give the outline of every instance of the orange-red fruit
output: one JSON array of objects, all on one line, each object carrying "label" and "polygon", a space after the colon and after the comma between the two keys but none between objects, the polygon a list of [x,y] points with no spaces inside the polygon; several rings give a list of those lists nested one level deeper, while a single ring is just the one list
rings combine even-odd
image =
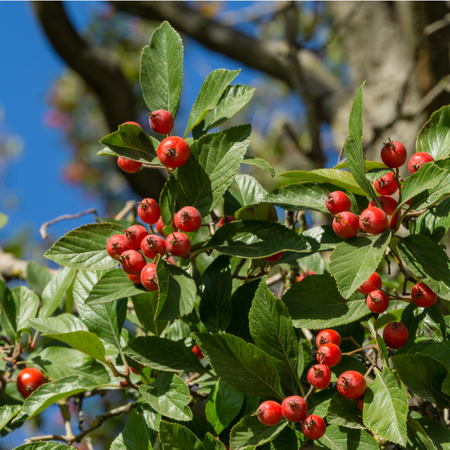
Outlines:
[{"label": "orange-red fruit", "polygon": [[178,232],[174,232],[169,235],[166,240],[166,248],[168,252],[175,256],[185,256],[189,253],[191,246],[190,240],[185,234]]},{"label": "orange-red fruit", "polygon": [[124,234],[125,238],[125,242],[128,248],[134,250],[139,250],[142,240],[148,235],[148,231],[143,226],[139,225],[134,225],[125,230]]},{"label": "orange-red fruit", "polygon": [[281,405],[274,401],[266,401],[261,404],[255,414],[258,418],[261,423],[267,426],[271,426],[275,425],[281,421],[282,417],[282,412]]},{"label": "orange-red fruit", "polygon": [[142,221],[147,224],[155,224],[159,220],[161,213],[160,207],[158,203],[153,199],[149,198],[145,198],[139,203],[138,210],[138,214]]},{"label": "orange-red fruit", "polygon": [[264,259],[269,262],[276,262],[278,261],[283,257],[284,251],[277,253],[271,256],[269,256],[265,258]]},{"label": "orange-red fruit", "polygon": [[330,329],[326,329],[319,332],[316,339],[316,344],[318,348],[325,344],[330,343],[332,343],[339,347],[341,343],[341,338],[338,332],[334,330]]},{"label": "orange-red fruit", "polygon": [[382,195],[392,195],[397,191],[398,187],[393,173],[389,171],[389,173],[379,178],[374,182],[374,186],[377,192]]},{"label": "orange-red fruit", "polygon": [[[163,223],[162,218],[161,216],[156,223],[155,226],[155,227],[160,235],[164,237],[168,237],[167,236],[163,231],[163,230],[166,225]],[[174,230],[174,231],[178,231],[178,229],[175,224],[174,220],[172,220],[172,226]]]},{"label": "orange-red fruit", "polygon": [[186,163],[189,158],[190,154],[190,148],[188,144],[185,140],[180,137],[173,136],[165,139],[159,144],[157,151],[157,155],[161,163],[165,166],[171,168],[176,168],[181,166]]},{"label": "orange-red fruit", "polygon": [[328,366],[321,364],[316,364],[311,367],[308,372],[307,377],[309,383],[316,388],[321,390],[326,388],[329,384],[331,380],[331,372]]},{"label": "orange-red fruit", "polygon": [[[387,214],[385,215],[392,216],[389,220],[389,224],[390,228],[393,228],[396,224],[398,213],[397,211],[393,217],[392,214],[397,206],[397,201],[393,198],[389,196],[381,196],[377,198],[379,200],[381,205],[381,209]],[[369,207],[377,207],[377,206],[374,200],[373,200],[369,203]]]},{"label": "orange-red fruit", "polygon": [[326,197],[325,205],[329,212],[333,214],[337,214],[346,211],[350,211],[351,207],[351,200],[344,192],[340,191],[328,192],[327,190],[327,199]]},{"label": "orange-red fruit", "polygon": [[359,231],[359,222],[357,216],[351,212],[350,211],[339,213],[334,216],[333,224],[332,224],[334,232],[340,237],[344,239],[349,239],[355,236]]},{"label": "orange-red fruit", "polygon": [[433,305],[437,300],[437,296],[426,284],[422,283],[417,283],[412,289],[411,293],[411,297],[415,304],[420,307],[429,307]]},{"label": "orange-red fruit", "polygon": [[383,331],[383,338],[387,346],[393,349],[398,349],[404,346],[408,339],[408,331],[405,325],[399,322],[393,322],[388,324]]},{"label": "orange-red fruit", "polygon": [[332,367],[336,365],[341,361],[342,355],[339,347],[332,343],[328,343],[323,345],[318,349],[317,354],[317,359],[320,364],[323,364],[329,367]]},{"label": "orange-red fruit", "polygon": [[141,167],[142,163],[126,158],[122,157],[118,157],[118,166],[124,171],[128,173],[134,173],[138,171]]},{"label": "orange-red fruit", "polygon": [[139,374],[139,371],[138,371],[132,367],[130,366],[129,366],[131,371],[136,374]]},{"label": "orange-red fruit", "polygon": [[141,285],[141,280],[140,275],[136,275],[128,274],[128,278],[135,284]]},{"label": "orange-red fruit", "polygon": [[169,111],[165,110],[158,110],[148,114],[150,127],[152,128],[152,130],[159,134],[167,135],[171,132],[174,126],[174,120],[172,115]]},{"label": "orange-red fruit", "polygon": [[21,370],[17,378],[17,382],[16,382],[18,390],[24,398],[28,397],[36,390],[42,385],[46,383],[46,379],[41,371],[35,368],[29,367]]},{"label": "orange-red fruit", "polygon": [[361,397],[357,399],[357,404],[360,410],[363,411],[364,401],[364,396],[361,396]]},{"label": "orange-red fruit", "polygon": [[154,259],[157,254],[164,256],[166,252],[166,245],[164,239],[159,236],[155,235],[149,235],[142,240],[140,248],[143,254],[149,258]]},{"label": "orange-red fruit", "polygon": [[360,397],[365,393],[366,387],[366,382],[364,377],[361,373],[354,371],[345,371],[339,378],[337,384],[338,391],[345,397],[351,399],[356,399]]},{"label": "orange-red fruit", "polygon": [[197,357],[200,360],[204,358],[204,356],[198,345],[196,344],[192,349],[192,351]]},{"label": "orange-red fruit", "polygon": [[404,146],[400,142],[396,141],[388,141],[390,142],[385,144],[381,151],[381,158],[384,164],[390,168],[397,168],[401,166],[406,162],[407,156],[407,152]]},{"label": "orange-red fruit", "polygon": [[365,296],[366,296],[371,292],[375,290],[380,289],[382,285],[382,281],[379,275],[375,272],[368,278],[368,280],[361,285],[358,289],[359,292]]},{"label": "orange-red fruit", "polygon": [[142,128],[137,122],[131,121],[127,121],[129,122],[126,122],[122,125],[129,124],[134,125],[140,127],[138,128]]},{"label": "orange-red fruit", "polygon": [[108,253],[112,258],[117,259],[124,251],[128,250],[128,248],[125,241],[125,236],[123,235],[114,235],[108,240],[106,249]]},{"label": "orange-red fruit", "polygon": [[141,271],[146,264],[146,260],[142,254],[134,250],[128,250],[124,251],[120,257],[120,262],[121,266],[125,273],[133,275],[139,275]]},{"label": "orange-red fruit", "polygon": [[141,282],[146,289],[150,291],[158,291],[158,281],[156,273],[156,264],[150,263],[144,266],[140,274]]},{"label": "orange-red fruit", "polygon": [[302,397],[298,396],[291,396],[284,399],[281,405],[282,414],[285,419],[291,422],[298,422],[302,420],[305,416],[308,408],[306,402]]},{"label": "orange-red fruit", "polygon": [[181,231],[188,232],[192,232],[196,231],[200,228],[202,220],[201,216],[199,212],[196,208],[189,206],[183,208],[175,214],[174,219],[175,224],[177,228]]},{"label": "orange-red fruit", "polygon": [[389,222],[386,213],[379,208],[375,207],[369,207],[361,213],[359,221],[359,225],[363,231],[367,233],[377,235],[382,233],[389,227]]},{"label": "orange-red fruit", "polygon": [[370,311],[377,314],[381,314],[387,310],[389,306],[389,299],[387,295],[383,291],[379,290],[374,290],[368,294],[366,301],[367,306]]},{"label": "orange-red fruit", "polygon": [[234,215],[229,215],[221,218],[218,223],[218,228],[220,228],[227,223],[230,223],[235,221],[236,220]]},{"label": "orange-red fruit", "polygon": [[313,271],[307,270],[303,272],[302,272],[298,277],[296,281],[299,282],[301,281],[308,276],[315,275],[317,274]]},{"label": "orange-red fruit", "polygon": [[429,153],[423,152],[416,152],[410,159],[408,163],[408,170],[409,170],[411,174],[413,174],[419,170],[425,163],[434,161],[434,159]]},{"label": "orange-red fruit", "polygon": [[309,415],[303,419],[302,424],[302,431],[305,436],[309,439],[314,440],[320,439],[324,435],[326,431],[326,426],[324,420],[320,416],[314,415]]}]

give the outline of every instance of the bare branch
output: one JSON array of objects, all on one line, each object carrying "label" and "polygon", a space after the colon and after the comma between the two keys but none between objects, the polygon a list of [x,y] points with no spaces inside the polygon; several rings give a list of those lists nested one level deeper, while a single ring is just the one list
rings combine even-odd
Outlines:
[{"label": "bare branch", "polygon": [[47,239],[49,235],[47,232],[47,228],[52,225],[61,221],[74,219],[90,214],[94,214],[96,220],[97,222],[97,211],[94,207],[85,211],[75,214],[68,214],[62,215],[56,218],[41,225],[40,229],[39,229],[42,239]]}]

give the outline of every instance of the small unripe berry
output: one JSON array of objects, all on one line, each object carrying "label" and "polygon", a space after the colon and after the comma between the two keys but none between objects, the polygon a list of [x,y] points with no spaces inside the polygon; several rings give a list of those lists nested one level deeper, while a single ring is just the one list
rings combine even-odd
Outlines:
[{"label": "small unripe berry", "polygon": [[344,239],[349,239],[353,237],[358,233],[360,228],[358,218],[354,213],[346,211],[338,214],[334,216],[333,224],[332,224],[334,232],[340,237]]},{"label": "small unripe berry", "polygon": [[17,388],[20,393],[24,398],[28,398],[31,394],[41,386],[47,382],[43,374],[40,370],[35,368],[29,367],[21,370],[17,378],[16,384]]},{"label": "small unripe berry", "polygon": [[141,280],[140,275],[136,275],[128,274],[128,278],[135,284],[139,285],[141,284]]},{"label": "small unripe berry", "polygon": [[326,426],[324,420],[320,416],[314,415],[309,415],[303,419],[302,424],[302,431],[305,436],[309,439],[314,440],[320,439],[324,435],[326,431]]},{"label": "small unripe berry", "polygon": [[128,248],[125,241],[125,236],[123,235],[114,235],[108,240],[106,249],[108,253],[112,258],[117,259],[124,251],[128,250]]},{"label": "small unripe berry", "polygon": [[408,163],[408,170],[409,170],[412,175],[416,172],[426,163],[434,161],[434,159],[429,153],[423,152],[416,152],[410,159]]},{"label": "small unripe berry", "polygon": [[269,262],[276,262],[280,260],[283,257],[284,251],[277,253],[273,255],[264,258],[264,259]]},{"label": "small unripe berry", "polygon": [[197,357],[200,360],[204,358],[204,356],[201,350],[197,344],[192,348],[192,351]]},{"label": "small unripe berry", "polygon": [[128,250],[123,252],[119,259],[121,266],[125,273],[133,275],[139,275],[141,271],[146,264],[146,260],[142,254],[134,250]]},{"label": "small unripe berry", "polygon": [[379,208],[373,207],[365,210],[361,213],[359,221],[359,225],[363,231],[367,233],[377,235],[382,233],[389,227],[389,222],[386,213]]},{"label": "small unripe berry", "polygon": [[307,377],[309,383],[316,388],[321,390],[326,388],[329,384],[331,380],[331,372],[328,366],[321,364],[316,364],[311,367],[308,372]]},{"label": "small unripe berry", "polygon": [[370,311],[377,314],[381,314],[387,310],[389,306],[389,299],[387,295],[383,291],[379,290],[374,290],[368,294],[366,301],[367,306]]},{"label": "small unripe berry", "polygon": [[152,128],[152,130],[159,134],[167,135],[172,131],[174,124],[174,120],[172,115],[169,111],[163,110],[158,110],[148,114],[150,127]]},{"label": "small unripe berry", "polygon": [[341,338],[338,332],[334,330],[330,329],[326,329],[319,332],[316,339],[316,344],[318,348],[325,344],[330,343],[332,343],[339,347],[341,343]]},{"label": "small unripe berry", "polygon": [[281,405],[282,414],[285,419],[291,422],[298,422],[302,420],[305,416],[307,411],[307,405],[305,401],[302,397],[298,396],[292,396],[284,399]]},{"label": "small unripe berry", "polygon": [[383,338],[387,346],[393,349],[398,349],[404,346],[408,339],[408,331],[405,325],[399,322],[392,322],[385,327],[383,331]]},{"label": "small unripe berry", "polygon": [[124,171],[128,173],[134,173],[138,171],[141,167],[142,163],[126,158],[122,157],[118,157],[118,166]]},{"label": "small unripe berry", "polygon": [[437,300],[437,296],[426,284],[422,283],[417,283],[412,289],[411,293],[411,297],[415,304],[420,307],[429,307],[433,305]]},{"label": "small unripe berry", "polygon": [[124,234],[125,238],[125,242],[128,248],[134,250],[139,250],[142,240],[148,235],[148,231],[144,227],[140,225],[133,225],[126,230]]},{"label": "small unripe berry", "polygon": [[[387,214],[385,215],[392,216],[389,220],[390,228],[393,228],[396,224],[398,214],[398,210],[393,217],[392,215],[398,203],[395,199],[389,196],[379,196],[378,199],[381,205],[381,209]],[[369,204],[369,208],[378,207],[373,199]]]},{"label": "small unripe berry", "polygon": [[189,206],[183,208],[175,214],[174,219],[175,224],[180,231],[188,232],[192,232],[196,231],[200,228],[202,220],[201,216],[199,212],[196,208]]},{"label": "small unripe berry", "polygon": [[302,272],[298,277],[296,281],[299,282],[301,281],[308,276],[315,275],[317,274],[313,271],[307,270],[303,272]]},{"label": "small unripe berry", "polygon": [[218,223],[218,228],[220,228],[227,223],[233,222],[236,220],[234,215],[229,215],[221,218]]},{"label": "small unripe berry", "polygon": [[327,190],[327,198],[325,202],[325,205],[329,212],[333,214],[337,214],[346,211],[350,211],[351,207],[351,200],[344,192],[340,191],[328,192]]},{"label": "small unripe berry", "polygon": [[366,382],[364,377],[361,373],[354,371],[345,371],[339,378],[337,384],[338,391],[345,397],[351,399],[356,399],[360,397],[365,393],[366,387]]},{"label": "small unripe berry", "polygon": [[128,380],[121,380],[120,383],[119,382],[121,388],[126,388],[128,384],[127,381]]},{"label": "small unripe berry", "polygon": [[166,243],[166,248],[168,252],[175,256],[185,256],[189,253],[191,246],[190,239],[184,234],[179,232],[175,232],[170,234],[167,238]]},{"label": "small unripe berry", "polygon": [[382,283],[381,277],[375,272],[368,278],[368,280],[361,285],[357,290],[362,294],[365,296],[369,295],[369,293],[375,290],[381,289]]},{"label": "small unripe berry", "polygon": [[[166,225],[163,223],[162,218],[161,216],[156,223],[155,226],[155,227],[160,235],[164,237],[167,237],[163,230]],[[172,229],[173,227],[174,231],[178,231],[178,229],[175,224],[174,220],[172,220]]]},{"label": "small unripe berry", "polygon": [[185,140],[180,137],[173,136],[165,139],[160,143],[157,150],[157,154],[160,161],[164,166],[171,168],[176,168],[181,166],[186,163],[189,158],[190,154],[190,148],[188,144]]},{"label": "small unripe berry", "polygon": [[150,259],[154,259],[157,254],[164,256],[166,252],[166,245],[164,239],[159,236],[155,235],[148,235],[142,240],[140,248],[143,254]]},{"label": "small unripe berry", "polygon": [[156,273],[156,264],[150,263],[145,265],[140,274],[141,282],[146,289],[150,291],[158,291],[158,281]]},{"label": "small unripe berry", "polygon": [[318,362],[325,365],[329,367],[333,367],[338,364],[341,360],[342,356],[341,352],[338,346],[332,343],[328,343],[321,346],[316,353]]},{"label": "small unripe berry", "polygon": [[145,198],[139,203],[138,210],[138,214],[142,221],[147,224],[155,224],[159,220],[161,213],[160,207],[157,202],[153,199],[149,198]]},{"label": "small unripe berry", "polygon": [[378,193],[386,196],[394,194],[398,190],[398,186],[392,172],[390,172],[374,181],[374,187]]},{"label": "small unripe berry", "polygon": [[275,425],[280,422],[282,418],[282,414],[281,405],[274,401],[266,401],[261,404],[256,412],[254,413],[258,418],[261,423],[267,426],[271,426]]},{"label": "small unripe berry", "polygon": [[396,141],[391,141],[389,138],[389,142],[385,144],[381,151],[381,158],[384,164],[390,168],[397,168],[402,166],[406,162],[407,156],[407,152],[404,146],[400,142]]}]

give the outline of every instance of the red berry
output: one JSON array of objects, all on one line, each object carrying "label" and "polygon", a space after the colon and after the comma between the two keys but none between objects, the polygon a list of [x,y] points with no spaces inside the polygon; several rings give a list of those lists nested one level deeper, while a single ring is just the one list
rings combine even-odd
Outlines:
[{"label": "red berry", "polygon": [[141,167],[142,163],[129,159],[123,157],[119,157],[118,160],[118,164],[120,168],[124,171],[128,173],[134,173],[138,171]]},{"label": "red berry", "polygon": [[112,258],[117,259],[124,251],[128,250],[128,248],[125,241],[125,236],[123,235],[114,235],[108,240],[106,249],[108,253]]},{"label": "red berry", "polygon": [[364,377],[361,373],[354,371],[345,371],[339,378],[337,384],[338,391],[345,397],[351,399],[356,399],[362,396],[366,389],[366,382]]},{"label": "red berry", "polygon": [[379,275],[375,272],[368,278],[368,280],[361,285],[358,289],[359,292],[365,296],[366,296],[371,292],[375,290],[380,289],[382,285],[382,281]]},{"label": "red berry", "polygon": [[320,331],[316,339],[316,344],[318,348],[325,344],[330,343],[332,343],[339,347],[341,343],[341,338],[339,334],[339,333],[334,330],[330,329],[326,329],[321,331]]},{"label": "red berry", "polygon": [[138,275],[128,274],[128,278],[135,284],[141,285],[141,280],[140,275]]},{"label": "red berry", "polygon": [[434,159],[429,153],[423,152],[416,152],[410,159],[408,163],[408,170],[409,170],[412,175],[416,172],[426,163],[434,161]]},{"label": "red berry", "polygon": [[367,233],[377,235],[382,233],[389,227],[389,222],[386,213],[381,209],[376,207],[372,207],[365,210],[361,213],[359,221],[359,225],[363,231]]},{"label": "red berry", "polygon": [[138,214],[142,221],[147,224],[155,224],[159,220],[161,213],[160,207],[156,201],[150,198],[147,198],[142,200],[139,204],[138,209]]},{"label": "red berry", "polygon": [[143,226],[139,225],[134,225],[130,227],[125,231],[125,242],[128,248],[134,250],[139,250],[142,240],[148,235],[148,231]]},{"label": "red berry", "polygon": [[325,202],[325,205],[329,212],[333,214],[337,214],[346,211],[350,211],[351,207],[351,200],[344,192],[340,191],[328,192],[327,190],[327,198]]},{"label": "red berry", "polygon": [[154,259],[157,254],[164,256],[166,252],[166,245],[164,239],[159,236],[155,235],[149,235],[142,240],[140,248],[143,254],[149,258]]},{"label": "red berry", "polygon": [[331,372],[328,366],[321,364],[316,364],[311,367],[308,372],[307,377],[309,383],[316,388],[321,390],[326,388],[329,384],[331,380]]},{"label": "red berry", "polygon": [[129,365],[131,372],[132,372],[136,374],[139,374],[139,371],[138,371],[132,367],[130,366]]},{"label": "red berry", "polygon": [[340,350],[338,346],[332,343],[328,343],[323,345],[318,349],[317,354],[317,359],[320,364],[323,364],[329,367],[332,367],[336,365],[341,361],[342,355]]},{"label": "red berry", "polygon": [[296,281],[299,282],[301,281],[308,276],[315,275],[317,274],[313,271],[307,270],[303,272],[299,275],[299,276]]},{"label": "red berry", "polygon": [[305,436],[309,439],[314,440],[320,439],[324,435],[326,431],[326,426],[324,420],[320,416],[314,415],[308,415],[302,422],[302,431]]},{"label": "red berry", "polygon": [[183,208],[175,214],[174,219],[175,224],[177,228],[181,231],[188,232],[192,232],[197,231],[200,227],[202,220],[201,216],[199,212],[196,208],[189,206]]},{"label": "red berry", "polygon": [[387,310],[389,306],[389,299],[387,295],[383,291],[379,290],[374,290],[368,294],[366,301],[367,306],[370,311],[377,314],[381,314]]},{"label": "red berry", "polygon": [[[387,196],[381,196],[377,198],[379,200],[381,204],[381,209],[387,214],[385,215],[391,216],[397,206],[397,202],[394,198]],[[398,213],[397,211],[394,216],[389,219],[390,228],[393,228],[396,224]],[[375,202],[373,199],[369,204],[369,208],[376,207],[377,207]]]},{"label": "red berry", "polygon": [[137,122],[131,121],[127,121],[129,122],[125,122],[123,125],[129,124],[137,126],[140,128],[142,128]]},{"label": "red berry", "polygon": [[167,238],[166,243],[166,247],[168,252],[175,256],[185,256],[189,253],[191,246],[190,239],[184,234],[179,232],[175,232],[170,234]]},{"label": "red berry", "polygon": [[344,239],[349,239],[355,236],[359,231],[359,222],[357,216],[351,212],[346,211],[335,215],[333,222],[333,229],[336,234],[340,237]]},{"label": "red berry", "polygon": [[281,405],[282,414],[285,419],[291,422],[298,422],[302,420],[305,416],[308,408],[306,402],[302,397],[298,396],[292,396],[284,399]]},{"label": "red berry", "polygon": [[420,307],[429,307],[433,305],[437,300],[437,296],[426,284],[422,283],[417,283],[412,289],[411,293],[411,297],[415,304]]},{"label": "red berry", "polygon": [[360,410],[363,411],[364,401],[364,396],[362,396],[357,399],[357,404]]},{"label": "red berry", "polygon": [[123,252],[120,258],[120,262],[121,266],[125,273],[133,275],[139,275],[141,271],[147,263],[143,255],[135,250],[128,250]]},{"label": "red berry", "polygon": [[404,346],[408,339],[408,331],[405,325],[399,322],[392,322],[385,327],[383,333],[383,338],[387,346],[393,349],[398,349]]},{"label": "red berry", "polygon": [[407,152],[404,146],[400,142],[396,141],[391,141],[389,138],[389,143],[384,144],[384,146],[381,151],[381,158],[384,164],[390,168],[397,168],[401,166],[406,162],[407,156]]},{"label": "red berry", "polygon": [[157,150],[157,154],[160,161],[164,166],[171,168],[176,168],[181,166],[186,163],[189,158],[190,154],[190,148],[186,141],[179,137],[173,136],[175,137],[169,137],[163,140],[159,145]]},{"label": "red berry", "polygon": [[204,358],[204,356],[198,345],[195,345],[192,349],[192,351],[197,357],[200,360]]},{"label": "red berry", "polygon": [[[160,217],[157,222],[156,221],[155,227],[160,235],[164,237],[168,237],[167,236],[163,231],[165,225],[162,220],[162,217]],[[174,230],[174,231],[178,231],[178,229],[175,224],[174,219],[172,222],[172,226]]]},{"label": "red berry", "polygon": [[174,265],[178,264],[177,263],[177,262],[173,257],[169,257],[168,260],[168,262]]},{"label": "red berry", "polygon": [[275,425],[281,421],[282,417],[282,412],[281,405],[274,401],[266,401],[261,404],[256,412],[254,413],[258,418],[261,423],[267,426],[271,426]]},{"label": "red berry", "polygon": [[220,228],[227,223],[233,222],[236,220],[234,215],[229,215],[221,218],[218,223],[218,228]]},{"label": "red berry", "polygon": [[29,397],[34,391],[47,382],[42,372],[35,368],[29,367],[21,370],[17,378],[17,388],[21,395],[25,398]]},{"label": "red berry", "polygon": [[174,120],[172,115],[169,111],[163,110],[158,110],[148,114],[150,127],[152,128],[152,130],[159,134],[167,135],[171,132],[174,126]]},{"label": "red berry", "polygon": [[269,256],[265,258],[264,259],[269,262],[276,262],[280,260],[283,257],[284,251],[277,253],[273,255]]},{"label": "red berry", "polygon": [[126,388],[128,384],[127,381],[128,380],[121,380],[119,384],[121,388]]},{"label": "red berry", "polygon": [[374,186],[377,192],[382,195],[392,195],[398,190],[398,186],[392,172],[389,173],[379,178],[374,182]]},{"label": "red berry", "polygon": [[156,273],[156,264],[150,263],[145,265],[140,274],[141,282],[146,289],[150,291],[158,291],[158,281]]}]

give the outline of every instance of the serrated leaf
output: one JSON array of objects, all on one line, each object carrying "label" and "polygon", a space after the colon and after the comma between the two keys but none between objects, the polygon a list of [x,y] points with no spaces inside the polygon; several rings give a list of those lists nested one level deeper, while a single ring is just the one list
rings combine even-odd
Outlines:
[{"label": "serrated leaf", "polygon": [[433,420],[428,419],[424,417],[418,417],[416,420],[420,425],[428,437],[438,450],[450,450],[450,431],[446,428],[437,422]]},{"label": "serrated leaf", "polygon": [[325,419],[328,408],[331,402],[332,397],[338,392],[336,387],[330,387],[324,390],[316,392],[308,398],[308,408],[307,415],[315,414]]},{"label": "serrated leaf", "polygon": [[307,230],[302,233],[302,235],[307,242],[311,245],[311,253],[333,250],[340,243],[346,241],[336,235],[331,225],[326,225],[324,226],[318,226]]},{"label": "serrated leaf", "polygon": [[379,316],[374,325],[376,330],[383,328],[388,324],[392,322],[400,322],[401,320],[402,313],[405,309],[396,309],[398,310],[393,310],[386,312],[387,313],[380,316]]},{"label": "serrated leaf", "polygon": [[150,111],[154,111],[162,109],[170,112],[175,119],[181,96],[183,77],[183,46],[182,41],[178,33],[172,28],[168,22],[163,22],[153,33],[149,45],[144,48],[141,56],[140,77],[140,82],[144,100]]},{"label": "serrated leaf", "polygon": [[[176,205],[177,201],[177,186],[176,175],[169,177],[166,182],[161,192],[160,197],[159,205],[161,210],[161,218],[163,223],[171,225],[174,215]],[[167,236],[166,230],[163,230]]]},{"label": "serrated leaf", "polygon": [[327,413],[327,423],[349,428],[358,429],[364,429],[365,427],[362,420],[362,414],[356,400],[343,397],[339,392],[332,397]]},{"label": "serrated leaf", "polygon": [[35,293],[31,291],[25,286],[19,286],[12,289],[11,292],[15,305],[15,309],[17,314],[16,319],[14,326],[15,330],[19,332],[24,329],[29,327],[29,321],[35,318],[39,307],[39,299]]},{"label": "serrated leaf", "polygon": [[161,420],[159,427],[159,437],[164,450],[203,450],[203,446],[198,438],[187,428],[179,424],[171,423]]},{"label": "serrated leaf", "polygon": [[425,308],[420,308],[412,302],[403,311],[401,318],[401,322],[407,327],[409,333],[408,342],[412,341],[417,337],[422,337],[429,338],[437,342],[445,341],[447,333],[446,329],[447,327],[442,313],[436,305]]},{"label": "serrated leaf", "polygon": [[205,450],[226,450],[225,444],[219,440],[219,438],[214,437],[211,433],[207,433],[204,438],[202,443]]},{"label": "serrated leaf", "polygon": [[44,289],[49,282],[52,278],[52,276],[46,268],[32,261],[27,264],[26,281],[29,288],[35,292],[39,296],[41,296]]},{"label": "serrated leaf", "polygon": [[79,331],[88,331],[87,327],[82,321],[72,314],[67,313],[65,314],[61,314],[57,317],[41,318],[34,319],[30,320],[30,326],[41,332],[46,333],[59,333]]},{"label": "serrated leaf", "polygon": [[366,302],[360,293],[356,294],[347,300],[342,297],[337,288],[335,280],[329,275],[312,275],[303,279],[301,283],[296,283],[286,292],[282,298],[288,309],[295,327],[299,328],[316,329],[328,328],[353,322],[361,318],[370,313],[366,305]]},{"label": "serrated leaf", "polygon": [[254,177],[246,174],[237,174],[234,180],[228,189],[224,196],[224,215],[234,215],[236,211],[245,206],[260,204],[263,198],[267,193]]},{"label": "serrated leaf", "polygon": [[[343,355],[341,361],[336,365],[330,368],[331,374],[331,382],[337,382],[340,375],[349,370],[358,372],[364,375],[367,370],[366,366],[360,361],[352,357],[347,355]],[[354,343],[352,348],[355,349]]]},{"label": "serrated leaf", "polygon": [[36,442],[28,444],[25,444],[15,448],[14,450],[71,450],[74,448],[61,443],[53,442],[44,442],[40,441],[42,442]]},{"label": "serrated leaf", "polygon": [[202,121],[208,113],[211,110],[216,107],[224,92],[228,86],[240,72],[240,68],[239,70],[232,71],[224,69],[216,69],[209,74],[204,81],[190,112],[184,136],[186,138],[190,131]]},{"label": "serrated leaf", "polygon": [[21,411],[22,407],[22,405],[7,405],[0,407],[0,431]]},{"label": "serrated leaf", "polygon": [[106,223],[100,224],[91,224],[82,226],[71,231],[59,239],[43,256],[61,265],[75,269],[93,271],[110,269],[115,267],[120,263],[108,255],[106,248],[107,242],[113,235],[123,233],[124,228],[114,224]]},{"label": "serrated leaf", "polygon": [[194,337],[201,349],[204,356],[208,360],[220,379],[224,382],[248,396],[285,398],[280,383],[279,376],[275,366],[267,354],[252,344],[249,344],[242,340],[236,337],[225,333],[213,335],[205,333],[194,333]]},{"label": "serrated leaf", "polygon": [[300,431],[285,427],[281,431],[276,437],[276,438],[269,443],[261,447],[257,447],[263,450],[297,450],[303,446],[308,440]]},{"label": "serrated leaf", "polygon": [[17,331],[17,317],[18,311],[12,293],[8,288],[4,282],[0,280],[0,299],[1,313],[0,318],[2,327],[5,331],[10,339],[14,342],[15,340],[15,335]]},{"label": "serrated leaf", "polygon": [[432,114],[429,120],[421,130],[417,138],[416,147],[416,151],[430,153],[435,160],[445,158],[450,155],[450,106],[445,106]]},{"label": "serrated leaf", "polygon": [[155,321],[154,319],[157,307],[157,292],[147,292],[149,293],[142,294],[132,297],[133,306],[134,306],[135,313],[141,324],[146,330],[152,333],[156,336],[160,336],[169,322],[167,321]]},{"label": "serrated leaf", "polygon": [[392,173],[392,169],[386,167],[384,168],[377,168],[369,170],[366,174],[366,178],[371,181],[374,182],[378,179],[390,173]]},{"label": "serrated leaf", "polygon": [[328,426],[327,427],[326,432],[324,436],[318,440],[314,441],[314,450],[323,450],[327,449],[334,450],[347,450],[351,448],[353,450],[379,450],[379,446],[373,437],[364,430],[354,429],[350,429],[333,424]]},{"label": "serrated leaf", "polygon": [[[391,172],[391,169],[389,168],[384,164],[380,162],[374,161],[365,161],[365,167],[366,171],[368,171],[376,169],[386,169]],[[344,162],[335,166],[334,169],[344,169],[349,168],[349,164],[348,162]]]},{"label": "serrated leaf", "polygon": [[407,441],[406,423],[408,410],[408,403],[406,391],[399,377],[390,368],[385,368],[382,373],[378,372],[374,382],[368,386],[364,396],[364,402],[363,419],[366,426],[373,432],[375,432],[389,441],[405,446]]},{"label": "serrated leaf", "polygon": [[391,237],[390,230],[386,230],[382,235],[362,237],[357,236],[339,244],[331,254],[329,268],[331,274],[336,280],[339,291],[344,298],[349,298],[374,272],[383,258]]},{"label": "serrated leaf", "polygon": [[207,134],[192,144],[189,160],[177,170],[177,176],[178,199],[181,207],[192,206],[196,208],[204,218],[217,204],[233,181],[248,145],[251,129],[251,125],[240,125],[217,133]]},{"label": "serrated leaf", "polygon": [[275,171],[271,164],[267,161],[261,158],[249,156],[250,155],[244,155],[244,160],[243,158],[242,164],[250,165],[255,166],[263,170],[269,174],[273,177],[275,176]]},{"label": "serrated leaf", "polygon": [[137,413],[135,409],[131,411],[126,424],[123,430],[111,444],[111,450],[153,450],[145,427],[145,422],[143,416]]},{"label": "serrated leaf", "polygon": [[450,227],[450,199],[445,199],[434,207],[421,215],[413,226],[412,233],[424,235],[434,242],[440,242],[449,229]]}]

